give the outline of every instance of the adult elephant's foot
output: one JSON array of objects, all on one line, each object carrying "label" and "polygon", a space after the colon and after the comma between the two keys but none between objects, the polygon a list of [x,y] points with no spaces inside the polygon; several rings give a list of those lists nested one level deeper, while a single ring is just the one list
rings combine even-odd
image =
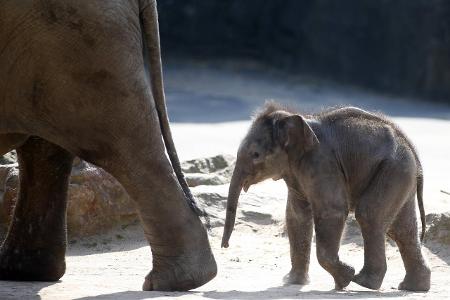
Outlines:
[{"label": "adult elephant's foot", "polygon": [[169,257],[161,256],[153,256],[153,270],[147,275],[143,286],[143,290],[148,291],[156,290],[163,291],[185,291],[197,288],[208,282],[216,276],[217,272],[217,266],[211,251],[208,249],[207,253],[194,253],[190,256]]},{"label": "adult elephant's foot", "polygon": [[39,281],[57,281],[64,275],[66,266],[65,262],[66,240],[66,209],[68,180],[70,175],[73,157],[70,153],[56,145],[37,137],[30,137],[23,145],[16,149],[20,168],[19,182],[19,192],[7,235],[0,250],[0,280]]},{"label": "adult elephant's foot", "polygon": [[24,249],[20,247],[12,249],[10,248],[3,248],[0,253],[0,280],[27,281],[57,281],[64,275],[66,267],[64,255],[64,250],[62,254],[54,251],[48,251],[48,249]]},{"label": "adult elephant's foot", "polygon": [[399,290],[418,291],[428,291],[430,288],[430,283],[431,273],[430,269],[426,266],[422,266],[419,270],[414,270],[414,272],[407,272],[407,273],[404,279],[400,284],[398,288]]},{"label": "adult elephant's foot", "polygon": [[360,271],[360,273],[355,276],[353,280],[356,283],[364,287],[374,290],[378,290],[381,286],[384,278],[385,273],[385,269],[384,271],[376,272],[370,271],[364,268]]},{"label": "adult elephant's foot", "polygon": [[284,284],[289,285],[293,284],[298,285],[306,285],[310,283],[310,280],[308,274],[304,272],[297,271],[293,269],[291,269],[291,271],[283,277],[283,280]]}]

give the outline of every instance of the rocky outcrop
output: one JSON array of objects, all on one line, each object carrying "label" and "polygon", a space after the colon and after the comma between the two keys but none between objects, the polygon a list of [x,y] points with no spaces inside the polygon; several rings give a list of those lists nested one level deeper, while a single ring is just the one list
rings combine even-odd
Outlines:
[{"label": "rocky outcrop", "polygon": [[[242,225],[254,231],[260,230],[261,225],[273,225],[278,224],[283,227],[283,219],[285,199],[276,197],[262,193],[250,191],[246,193],[242,193],[239,199],[239,208],[237,212],[236,226]],[[228,192],[228,184],[216,186],[199,186],[192,188],[192,192],[198,201],[199,205],[206,210],[210,219],[210,224],[212,228],[225,226],[224,225]]]},{"label": "rocky outcrop", "polygon": [[185,174],[186,179],[189,186],[193,187],[201,185],[220,185],[229,183],[235,163],[235,158],[231,156],[218,155],[213,157],[190,160],[182,163],[182,169]]},{"label": "rocky outcrop", "polygon": [[[235,157],[222,155],[218,155],[213,157],[196,159],[188,161],[182,163],[182,169],[194,195],[197,200],[199,205],[207,211],[210,221],[211,228],[220,227],[224,225],[227,198],[228,194],[228,187],[235,165]],[[239,202],[239,209],[237,213],[237,225],[243,225],[255,231],[259,230],[259,225],[270,225],[282,223],[279,217],[279,212],[284,210],[284,202],[285,200],[260,193],[248,192],[241,195]]]},{"label": "rocky outcrop", "polygon": [[445,213],[433,214],[429,214],[426,216],[427,224],[427,229],[425,237],[426,242],[430,241],[437,242],[443,244],[450,245],[450,211]]},{"label": "rocky outcrop", "polygon": [[69,197],[67,213],[67,224],[69,234],[85,236],[105,231],[119,224],[125,224],[137,221],[137,214],[134,203],[120,184],[116,180],[116,179],[101,169],[80,160],[74,166],[71,176],[68,193]]},{"label": "rocky outcrop", "polygon": [[[68,192],[68,198],[67,221],[68,233],[70,237],[82,236],[86,236],[106,231],[119,224],[125,224],[135,222],[137,218],[134,204],[120,184],[110,175],[101,169],[78,159],[74,162]],[[18,174],[17,164],[12,164],[8,161],[8,165],[0,165],[0,192],[3,193],[0,217],[0,221],[4,224],[9,223],[17,197],[18,189]]]},{"label": "rocky outcrop", "polygon": [[16,164],[17,160],[17,155],[15,151],[12,151],[0,157],[0,165]]}]

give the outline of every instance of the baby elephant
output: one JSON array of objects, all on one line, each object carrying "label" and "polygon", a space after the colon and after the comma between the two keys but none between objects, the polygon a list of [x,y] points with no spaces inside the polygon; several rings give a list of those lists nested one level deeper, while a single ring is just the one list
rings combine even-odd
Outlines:
[{"label": "baby elephant", "polygon": [[[416,191],[422,224],[421,240],[425,231],[425,216],[422,199],[423,179],[421,164],[413,145],[399,128],[385,117],[352,107],[339,108],[312,115],[303,116],[270,103],[256,116],[250,129],[240,146],[236,165],[230,185],[222,247],[227,247],[234,226],[237,204],[241,189],[247,191],[250,186],[269,178],[285,180],[289,190],[286,213],[292,268],[287,277],[287,283],[307,284],[313,223],[316,235],[317,258],[321,266],[333,276],[336,289],[342,289],[352,281],[371,289],[380,289],[386,271],[385,240],[386,233],[398,244],[407,274],[398,289],[416,291],[428,291],[430,287],[430,270],[423,257],[419,240],[415,203]],[[361,229],[364,242],[364,266],[356,276],[353,267],[341,261],[338,254],[342,234],[347,216],[350,211],[354,212]]]}]

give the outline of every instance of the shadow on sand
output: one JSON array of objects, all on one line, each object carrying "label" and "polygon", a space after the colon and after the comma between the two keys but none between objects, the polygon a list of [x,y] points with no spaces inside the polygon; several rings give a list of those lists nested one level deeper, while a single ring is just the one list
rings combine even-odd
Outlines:
[{"label": "shadow on sand", "polygon": [[260,291],[223,291],[193,292],[175,292],[173,293],[128,291],[89,297],[78,298],[75,300],[111,300],[116,299],[129,300],[154,299],[165,297],[171,297],[175,298],[183,296],[195,296],[218,300],[223,299],[245,300],[262,299],[323,299],[341,299],[349,297],[354,299],[389,298],[403,297],[413,293],[402,291],[394,290],[386,292],[374,291],[354,291],[350,290],[344,291],[316,291],[316,290],[301,292],[301,286],[292,285],[286,286],[275,287]]},{"label": "shadow on sand", "polygon": [[17,281],[0,281],[0,299],[5,300],[19,299],[15,292],[16,289],[20,293],[21,297],[20,299],[41,299],[41,296],[37,294],[43,289],[49,286],[59,283],[61,281],[53,282],[35,282],[31,281],[27,282]]},{"label": "shadow on sand", "polygon": [[104,253],[128,251],[144,247],[150,247],[146,239],[140,224],[136,223],[137,224],[123,225],[112,229],[104,233],[92,236],[75,238],[70,239],[67,254],[69,256],[80,256]]},{"label": "shadow on sand", "polygon": [[439,257],[447,266],[450,266],[450,250],[448,246],[444,244],[436,242],[430,241],[425,243],[424,247],[425,247],[431,252],[435,255]]}]

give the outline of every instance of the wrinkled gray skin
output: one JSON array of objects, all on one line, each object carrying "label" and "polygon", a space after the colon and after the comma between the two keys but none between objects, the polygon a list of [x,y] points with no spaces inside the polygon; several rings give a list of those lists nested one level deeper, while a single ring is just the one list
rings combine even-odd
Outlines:
[{"label": "wrinkled gray skin", "polygon": [[[10,227],[0,253],[0,280],[31,280],[56,281],[64,274],[66,241],[65,215],[68,181],[74,155],[105,169],[117,178],[136,202],[145,233],[153,253],[153,268],[145,280],[143,290],[186,290],[198,287],[213,278],[216,273],[216,264],[210,248],[206,231],[196,213],[197,209],[183,176],[171,136],[165,105],[162,77],[156,2],[149,0],[1,0],[0,5],[0,155],[17,148],[20,171],[20,192]],[[146,51],[148,59],[150,77],[144,68]],[[165,155],[166,149],[171,161]]]},{"label": "wrinkled gray skin", "polygon": [[[236,165],[231,182],[227,206],[227,213],[222,246],[226,248],[234,226],[237,205],[240,192],[265,179],[283,179],[289,188],[286,213],[292,268],[286,279],[286,283],[307,284],[313,226],[316,234],[317,257],[320,265],[333,276],[336,289],[342,289],[352,281],[371,289],[378,289],[381,285],[386,271],[385,240],[386,233],[398,244],[407,274],[398,289],[417,291],[427,291],[430,287],[430,271],[423,257],[419,240],[415,203],[416,191],[422,219],[423,233],[425,229],[422,196],[423,177],[420,163],[413,147],[406,137],[394,124],[383,117],[351,107],[337,109],[305,117],[285,110],[274,104],[270,104],[256,117],[247,135],[240,146]],[[361,229],[364,241],[364,266],[357,276],[353,268],[339,259],[338,251],[346,218],[350,210],[354,212]]]}]

